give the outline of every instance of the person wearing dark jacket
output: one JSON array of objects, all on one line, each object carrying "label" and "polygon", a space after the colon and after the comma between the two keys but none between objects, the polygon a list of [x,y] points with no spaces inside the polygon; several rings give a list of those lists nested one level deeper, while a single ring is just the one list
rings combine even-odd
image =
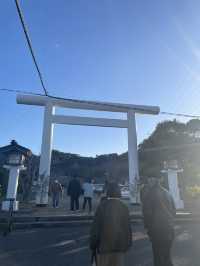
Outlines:
[{"label": "person wearing dark jacket", "polygon": [[79,198],[81,194],[82,191],[80,182],[76,177],[75,175],[72,180],[69,182],[67,194],[68,194],[69,197],[70,195],[70,207],[71,211],[78,210],[79,210]]},{"label": "person wearing dark jacket", "polygon": [[154,259],[154,266],[173,266],[173,265],[170,253],[174,238],[174,219],[176,212],[174,202],[172,197],[169,192],[160,185],[158,179],[154,178],[149,178],[148,183],[143,189],[141,195],[142,195],[141,199],[143,207],[144,225],[146,229],[152,244],[153,255]]},{"label": "person wearing dark jacket", "polygon": [[98,207],[91,227],[90,238],[90,248],[93,254],[97,253],[97,261],[98,266],[124,266],[124,259],[126,251],[131,247],[132,243],[132,233],[130,220],[128,207],[120,200],[120,190],[118,184],[112,183],[108,184],[107,191],[107,197],[102,200]]}]

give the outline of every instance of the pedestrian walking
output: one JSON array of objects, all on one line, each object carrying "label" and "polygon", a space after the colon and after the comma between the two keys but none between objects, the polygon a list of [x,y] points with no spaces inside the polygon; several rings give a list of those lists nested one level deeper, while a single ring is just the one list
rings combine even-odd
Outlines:
[{"label": "pedestrian walking", "polygon": [[67,194],[68,194],[69,197],[70,195],[70,207],[71,211],[78,210],[79,210],[79,198],[81,194],[82,191],[80,182],[76,177],[75,175],[72,180],[69,182]]},{"label": "pedestrian walking", "polygon": [[94,191],[94,184],[93,186],[92,181],[89,177],[86,181],[87,182],[84,182],[82,187],[83,191],[84,198],[83,205],[83,210],[85,210],[87,203],[88,205],[90,214],[92,210],[92,202]]},{"label": "pedestrian walking", "polygon": [[62,196],[62,191],[63,193],[62,187],[58,180],[54,180],[54,181],[51,186],[52,201],[53,205],[54,208],[58,208],[60,199],[60,196]]},{"label": "pedestrian walking", "polygon": [[170,252],[171,250],[175,234],[174,231],[174,217],[176,212],[174,202],[172,197],[168,191],[161,186],[157,178],[149,178],[148,183],[142,195],[142,200],[144,221],[144,225],[146,229],[152,244],[153,255],[154,259],[154,266],[173,266]]},{"label": "pedestrian walking", "polygon": [[124,266],[125,254],[131,246],[132,242],[132,235],[131,226],[128,207],[120,200],[120,191],[119,186],[115,183],[110,183],[107,187],[107,198],[101,201],[98,207],[91,227],[90,238],[90,248],[92,253],[92,257],[95,258],[95,254],[97,254],[97,262],[98,266]]}]

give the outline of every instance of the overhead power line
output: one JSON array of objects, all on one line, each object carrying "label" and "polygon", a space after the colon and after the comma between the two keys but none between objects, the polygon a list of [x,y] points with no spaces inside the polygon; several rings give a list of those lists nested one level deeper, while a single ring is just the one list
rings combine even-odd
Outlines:
[{"label": "overhead power line", "polygon": [[4,92],[19,93],[28,94],[38,96],[44,96],[44,94],[32,92],[31,91],[19,90],[10,89],[0,88],[0,91]]},{"label": "overhead power line", "polygon": [[[158,114],[164,115],[180,117],[191,118],[195,118],[200,119],[200,115],[186,114],[180,113],[166,112],[162,111]],[[79,103],[90,103],[98,105],[102,105],[102,103],[88,101],[82,100],[73,99],[60,97],[53,96],[48,94],[47,97],[56,99],[60,99],[69,101]],[[0,91],[16,93],[21,93],[33,95],[38,96],[45,96],[42,94],[29,91],[20,90],[8,89],[0,88]],[[115,105],[104,103],[105,106],[117,106],[115,103]],[[121,107],[120,105],[119,108]]]},{"label": "overhead power line", "polygon": [[160,114],[164,115],[177,116],[178,117],[179,115],[179,117],[194,118],[200,118],[200,115],[185,114],[181,113],[166,112],[160,112]]},{"label": "overhead power line", "polygon": [[44,93],[46,96],[48,95],[43,79],[42,75],[37,62],[36,57],[34,53],[30,38],[28,32],[27,27],[25,23],[21,8],[20,9],[19,1],[17,0],[15,0],[15,2],[17,10],[21,23],[26,39],[31,55],[35,66],[41,83],[42,87],[44,91]]}]

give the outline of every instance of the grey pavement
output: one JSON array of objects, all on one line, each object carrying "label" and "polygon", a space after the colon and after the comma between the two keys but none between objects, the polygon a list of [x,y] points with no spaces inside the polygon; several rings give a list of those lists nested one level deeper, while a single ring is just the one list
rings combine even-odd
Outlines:
[{"label": "grey pavement", "polygon": [[[90,253],[88,248],[89,226],[82,226],[75,228],[69,227],[63,228],[38,229],[15,231],[7,237],[0,236],[0,265],[7,266],[90,266]],[[200,266],[200,239],[199,224],[186,224],[188,225],[176,226],[176,234],[177,234],[173,249],[173,256],[174,266]],[[126,266],[153,266],[151,246],[147,236],[144,232],[143,226],[136,225],[138,226],[133,226],[133,246],[126,256]]]}]

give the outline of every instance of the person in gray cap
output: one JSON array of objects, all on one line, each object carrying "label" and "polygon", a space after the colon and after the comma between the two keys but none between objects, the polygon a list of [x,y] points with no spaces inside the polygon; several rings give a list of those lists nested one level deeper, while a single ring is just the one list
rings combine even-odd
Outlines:
[{"label": "person in gray cap", "polygon": [[148,182],[143,191],[141,199],[143,208],[144,224],[152,244],[153,255],[154,259],[154,266],[173,266],[171,255],[170,253],[174,238],[174,219],[176,212],[174,202],[172,197],[166,189],[161,186],[158,178],[148,178]]},{"label": "person in gray cap", "polygon": [[132,245],[132,233],[129,212],[128,208],[120,199],[121,194],[119,186],[114,182],[108,184],[107,189],[107,197],[102,200],[98,207],[91,227],[90,238],[90,248],[92,252],[94,258],[96,253],[97,255],[96,261],[98,266],[123,266],[124,262],[125,254]]}]

